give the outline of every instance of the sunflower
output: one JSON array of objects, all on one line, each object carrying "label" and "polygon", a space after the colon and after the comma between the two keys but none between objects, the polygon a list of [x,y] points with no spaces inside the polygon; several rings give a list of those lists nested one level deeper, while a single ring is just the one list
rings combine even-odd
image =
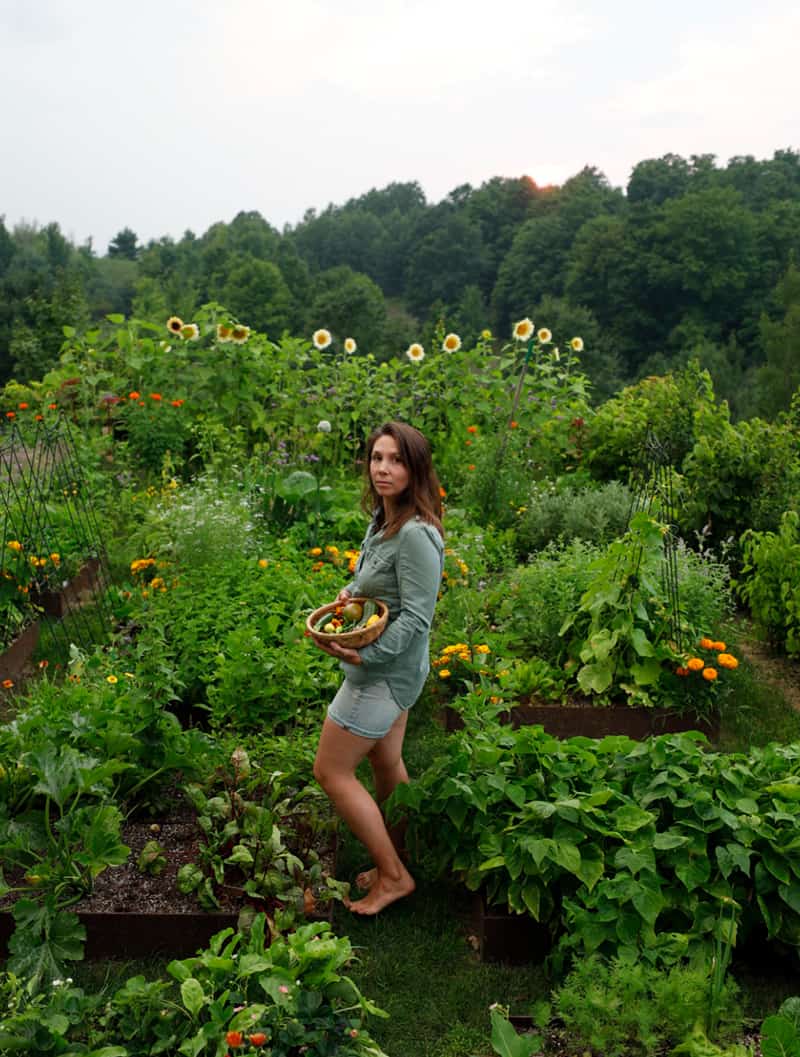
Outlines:
[{"label": "sunflower", "polygon": [[537,336],[540,343],[545,344],[549,343],[552,339],[552,335],[550,329],[543,327],[538,330]]},{"label": "sunflower", "polygon": [[512,333],[514,340],[525,341],[530,339],[534,332],[534,325],[532,321],[526,317],[515,324]]},{"label": "sunflower", "polygon": [[248,339],[250,335],[250,328],[244,325],[239,324],[232,328],[231,339],[234,343],[241,344],[245,343]]},{"label": "sunflower", "polygon": [[332,341],[332,334],[326,329],[319,329],[313,333],[312,339],[313,343],[317,349],[322,350],[328,347]]},{"label": "sunflower", "polygon": [[171,316],[167,322],[167,328],[172,332],[179,335],[184,325],[182,320],[176,316]]},{"label": "sunflower", "polygon": [[199,327],[194,323],[183,324],[180,330],[180,336],[185,340],[197,340],[200,335]]},{"label": "sunflower", "polygon": [[356,352],[357,348],[357,342],[351,337],[347,337],[344,342],[344,349],[346,353],[351,354]]},{"label": "sunflower", "polygon": [[584,343],[582,338],[576,336],[571,339],[570,344],[571,349],[575,352],[582,352],[584,348]]},{"label": "sunflower", "polygon": [[424,347],[419,343],[412,343],[406,351],[407,357],[414,362],[420,362],[424,359],[425,355]]},{"label": "sunflower", "polygon": [[222,343],[226,343],[232,341],[233,332],[234,328],[224,324],[218,324],[216,330],[217,340]]},{"label": "sunflower", "polygon": [[444,339],[442,346],[442,351],[447,352],[455,352],[459,350],[461,346],[461,339],[456,333],[448,333]]}]

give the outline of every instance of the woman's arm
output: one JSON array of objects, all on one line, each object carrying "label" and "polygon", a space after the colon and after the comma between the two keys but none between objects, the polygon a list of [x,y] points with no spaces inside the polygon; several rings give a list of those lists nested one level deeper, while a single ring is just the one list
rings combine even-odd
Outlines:
[{"label": "woman's arm", "polygon": [[430,629],[441,580],[441,552],[424,525],[413,523],[404,532],[398,546],[396,566],[400,597],[400,612],[377,640],[359,650],[360,662],[368,667],[379,666],[393,661],[406,650],[414,637],[420,634],[427,635]]}]

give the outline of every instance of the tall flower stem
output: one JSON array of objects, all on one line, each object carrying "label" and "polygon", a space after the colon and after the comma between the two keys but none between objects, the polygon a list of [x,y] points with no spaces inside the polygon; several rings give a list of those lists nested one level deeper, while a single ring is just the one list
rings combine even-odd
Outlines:
[{"label": "tall flower stem", "polygon": [[495,458],[495,471],[492,476],[489,509],[493,508],[496,496],[498,478],[504,461],[508,441],[520,401],[525,376],[533,355],[535,338],[530,337],[514,393],[507,431],[503,435]]}]

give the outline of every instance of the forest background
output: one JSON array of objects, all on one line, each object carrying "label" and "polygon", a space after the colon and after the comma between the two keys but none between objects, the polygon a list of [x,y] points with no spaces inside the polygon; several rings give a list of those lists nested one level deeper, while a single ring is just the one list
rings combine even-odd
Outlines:
[{"label": "forest background", "polygon": [[309,209],[299,223],[279,231],[257,211],[244,211],[199,235],[187,230],[179,241],[166,236],[141,245],[131,227],[120,230],[100,257],[89,241],[77,247],[62,233],[59,223],[6,225],[0,216],[0,383],[40,378],[57,362],[66,326],[76,327],[114,312],[153,320],[175,314],[188,319],[203,302],[217,301],[245,323],[278,340],[284,332],[299,334],[323,326],[382,360],[401,354],[411,341],[431,342],[443,325],[470,344],[488,327],[501,341],[508,338],[513,320],[527,314],[559,334],[582,334],[587,352],[583,362],[598,402],[638,378],[675,369],[696,357],[711,374],[717,396],[728,401],[734,418],[771,417],[788,408],[800,374],[800,153],[786,148],[765,161],[741,155],[720,166],[713,155],[668,155],[636,164],[625,189],[613,187],[599,170],[588,166],[559,186],[540,187],[528,177],[493,177],[478,187],[459,185],[438,203],[427,202],[419,182],[395,182],[319,212]]}]

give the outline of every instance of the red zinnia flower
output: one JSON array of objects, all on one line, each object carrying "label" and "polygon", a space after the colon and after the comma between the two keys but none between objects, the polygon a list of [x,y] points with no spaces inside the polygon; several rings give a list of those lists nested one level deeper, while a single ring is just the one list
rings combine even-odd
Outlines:
[{"label": "red zinnia flower", "polygon": [[132,391],[128,394],[130,400],[135,401],[140,400],[140,393],[137,391]]},{"label": "red zinnia flower", "polygon": [[6,412],[6,417],[9,419],[14,419],[16,416],[15,412],[11,411],[7,411],[9,412]]},{"label": "red zinnia flower", "polygon": [[261,1046],[267,1041],[267,1037],[265,1033],[261,1032],[257,1032],[252,1034],[248,1037],[251,1044],[255,1046]]},{"label": "red zinnia flower", "polygon": [[243,1045],[243,1033],[239,1031],[230,1031],[226,1033],[226,1044],[235,1048]]},{"label": "red zinnia flower", "polygon": [[53,410],[57,409],[57,403],[53,402],[48,405],[48,409]]},{"label": "red zinnia flower", "polygon": [[162,397],[160,393],[150,393],[149,395],[150,399],[154,400],[155,401],[159,401],[163,398]]},{"label": "red zinnia flower", "polygon": [[18,406],[20,410],[27,410],[29,406],[27,402],[20,402]]}]

